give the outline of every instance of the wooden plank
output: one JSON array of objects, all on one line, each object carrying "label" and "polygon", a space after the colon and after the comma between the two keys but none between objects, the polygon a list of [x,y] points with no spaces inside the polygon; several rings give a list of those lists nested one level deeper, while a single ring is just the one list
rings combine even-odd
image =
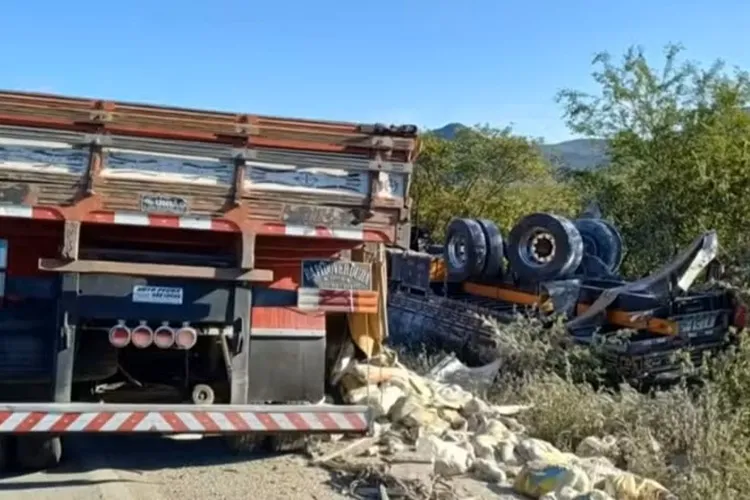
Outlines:
[{"label": "wooden plank", "polygon": [[240,281],[269,282],[273,281],[273,271],[256,269],[248,271],[240,269],[229,269],[201,266],[189,266],[105,261],[95,260],[79,260],[70,262],[58,259],[49,259],[41,258],[39,262],[39,269],[45,271],[71,273],[113,274],[203,279],[226,281]]},{"label": "wooden plank", "polygon": [[261,116],[130,103],[17,92],[0,92],[0,123],[17,126],[89,131],[95,128],[116,134],[154,138],[208,142],[237,143],[241,141],[262,146],[277,148],[341,152],[357,150],[369,151],[376,147],[406,152],[409,157],[413,154],[417,135],[416,127],[389,128],[363,124]]}]

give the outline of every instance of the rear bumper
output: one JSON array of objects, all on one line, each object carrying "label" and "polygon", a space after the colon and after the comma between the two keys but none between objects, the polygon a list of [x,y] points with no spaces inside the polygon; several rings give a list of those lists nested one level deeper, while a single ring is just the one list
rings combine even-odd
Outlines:
[{"label": "rear bumper", "polygon": [[141,433],[164,434],[191,433],[228,434],[241,433],[367,433],[372,422],[371,413],[366,406],[322,405],[213,405],[209,406],[179,405],[91,404],[66,403],[0,403],[0,434],[23,434],[34,433],[57,434],[86,433]]}]

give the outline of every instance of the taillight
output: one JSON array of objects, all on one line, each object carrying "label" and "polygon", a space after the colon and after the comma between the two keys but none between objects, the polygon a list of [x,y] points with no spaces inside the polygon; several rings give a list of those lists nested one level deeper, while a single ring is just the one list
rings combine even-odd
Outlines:
[{"label": "taillight", "polygon": [[156,347],[164,349],[167,349],[172,347],[175,341],[175,332],[172,328],[167,325],[162,325],[154,331],[153,342]]},{"label": "taillight", "polygon": [[131,340],[131,331],[122,321],[109,330],[109,335],[108,333],[109,340],[112,345],[117,348],[123,348],[129,344]]},{"label": "taillight", "polygon": [[134,328],[131,332],[131,342],[135,347],[143,349],[149,347],[152,343],[154,339],[154,333],[152,329],[147,325],[145,323],[141,323],[140,325]]},{"label": "taillight", "polygon": [[175,334],[175,345],[177,348],[187,350],[192,348],[197,343],[198,335],[197,330],[189,326],[183,325]]}]

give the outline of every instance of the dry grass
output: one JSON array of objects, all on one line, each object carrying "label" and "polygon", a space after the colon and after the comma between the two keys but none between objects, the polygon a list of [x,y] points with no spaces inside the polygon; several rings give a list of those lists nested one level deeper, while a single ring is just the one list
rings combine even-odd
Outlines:
[{"label": "dry grass", "polygon": [[[484,396],[500,402],[532,402],[536,408],[520,417],[530,434],[553,443],[562,449],[573,450],[587,436],[615,435],[620,445],[613,458],[621,467],[661,482],[684,500],[720,500],[750,497],[750,345],[750,338],[744,337],[737,348],[711,361],[701,370],[702,382],[699,390],[685,382],[667,390],[645,394],[625,385],[617,390],[598,388],[588,382],[602,373],[590,349],[570,346],[563,328],[546,329],[537,321],[519,318],[514,324],[497,326],[502,343],[499,353],[504,360],[506,369],[491,393]],[[404,360],[407,364],[422,372],[433,359],[422,353]]]}]

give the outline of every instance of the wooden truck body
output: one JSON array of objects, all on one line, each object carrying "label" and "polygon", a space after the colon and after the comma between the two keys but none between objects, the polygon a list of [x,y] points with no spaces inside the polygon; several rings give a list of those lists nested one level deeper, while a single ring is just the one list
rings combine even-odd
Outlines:
[{"label": "wooden truck body", "polygon": [[[0,402],[0,434],[21,434],[17,444],[40,465],[54,462],[60,434],[71,432],[180,432],[245,433],[366,431],[368,424],[367,407],[321,404],[325,394],[331,323],[341,313],[377,313],[382,304],[372,285],[371,267],[347,259],[366,242],[407,245],[410,231],[408,190],[417,143],[416,128],[304,120],[191,110],[45,95],[0,92]],[[117,383],[145,387],[165,385],[177,390],[177,399],[146,405],[128,396],[110,404],[104,394],[118,398]],[[0,449],[11,438],[0,436]]]}]

